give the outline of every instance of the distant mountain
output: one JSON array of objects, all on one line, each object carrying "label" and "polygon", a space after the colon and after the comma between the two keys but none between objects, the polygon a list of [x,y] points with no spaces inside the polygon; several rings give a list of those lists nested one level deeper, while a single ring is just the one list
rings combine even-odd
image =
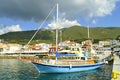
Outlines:
[{"label": "distant mountain", "polygon": [[[97,41],[101,40],[116,39],[117,36],[120,35],[120,28],[118,27],[109,27],[105,28],[99,27],[95,27],[97,28],[92,28],[88,29],[90,30],[90,38],[95,40]],[[83,40],[87,39],[87,27],[79,26],[73,26],[69,28],[66,28],[62,29],[62,40],[72,40],[77,42],[81,42]],[[30,31],[23,31],[15,32],[11,32],[1,35],[0,34],[0,39],[3,39],[8,42],[11,42],[23,44],[27,43],[29,41],[36,31],[34,30]],[[53,30],[47,30],[41,29],[43,30],[39,30],[39,31],[33,39],[32,43],[34,44],[36,42],[44,42],[55,43],[55,31]]]}]

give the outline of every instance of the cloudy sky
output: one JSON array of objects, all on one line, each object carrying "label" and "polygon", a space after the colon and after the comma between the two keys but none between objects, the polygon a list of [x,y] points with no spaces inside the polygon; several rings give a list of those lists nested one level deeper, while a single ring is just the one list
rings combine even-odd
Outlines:
[{"label": "cloudy sky", "polygon": [[52,10],[56,3],[59,3],[59,24],[60,28],[70,27],[71,26],[75,25],[88,26],[88,25],[92,27],[119,27],[120,25],[120,5],[120,0],[0,0],[0,34],[1,34],[13,31],[32,30],[34,30],[38,28],[43,28],[54,29],[55,23],[55,8],[51,13],[49,17],[48,16],[46,23],[41,26],[42,23],[49,13]]}]

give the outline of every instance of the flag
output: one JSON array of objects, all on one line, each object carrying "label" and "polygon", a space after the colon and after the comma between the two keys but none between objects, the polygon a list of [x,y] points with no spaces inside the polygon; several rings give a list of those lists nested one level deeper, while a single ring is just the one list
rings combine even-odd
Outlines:
[{"label": "flag", "polygon": [[56,51],[56,57],[60,56],[59,55],[58,51]]}]

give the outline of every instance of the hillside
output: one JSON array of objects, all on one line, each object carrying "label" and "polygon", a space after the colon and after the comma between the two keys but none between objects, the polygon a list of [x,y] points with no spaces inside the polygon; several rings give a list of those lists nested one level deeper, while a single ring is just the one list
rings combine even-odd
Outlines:
[{"label": "hillside", "polygon": [[[27,43],[32,37],[36,31],[34,30],[30,31],[25,31],[11,32],[1,35],[0,34],[0,39],[3,39],[8,42],[15,43],[23,44],[27,44]],[[37,42],[38,43],[42,41],[47,42],[45,41],[49,42],[52,41],[52,36],[53,36],[51,31],[47,30],[40,30],[33,39],[32,42],[32,43],[36,43]]]},{"label": "hillside", "polygon": [[[103,28],[99,27],[97,28],[90,28],[90,38],[91,38],[97,41],[100,40],[116,39],[117,36],[120,35],[120,28],[116,27]],[[77,42],[81,42],[83,40],[87,39],[87,28],[85,27],[77,26],[73,26],[73,27],[62,29],[62,39],[65,40],[73,40]],[[18,43],[22,44],[26,44],[31,38],[35,32],[35,30],[31,31],[27,31],[15,32],[11,32],[1,35],[0,34],[0,39],[3,39],[8,42]],[[38,42],[42,42],[53,43],[54,45],[55,41],[55,31],[49,30],[40,30],[36,35],[33,40],[32,43],[33,44],[37,42],[40,43]]]},{"label": "hillside", "polygon": [[[116,27],[112,27],[106,28],[98,27],[96,28],[91,28],[89,29],[90,33],[90,38],[96,40],[96,41],[103,40],[116,39],[116,37],[120,34],[119,30],[120,32],[120,28]],[[87,33],[87,27],[86,27],[75,26],[71,27],[63,31],[63,37],[64,39],[77,40],[75,41],[79,42],[79,40],[83,40],[87,39],[88,34]]]}]

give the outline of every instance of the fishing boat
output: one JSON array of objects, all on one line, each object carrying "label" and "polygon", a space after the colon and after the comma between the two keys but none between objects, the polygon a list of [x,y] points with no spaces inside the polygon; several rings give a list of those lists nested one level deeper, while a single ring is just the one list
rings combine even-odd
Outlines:
[{"label": "fishing boat", "polygon": [[[68,58],[66,59],[65,55],[64,58],[59,59],[60,55],[60,53],[58,52],[58,48],[57,46],[58,42],[57,38],[58,40],[58,30],[56,27],[56,52],[55,59],[44,59],[35,61],[31,61],[32,63],[35,67],[40,73],[67,73],[76,72],[83,71],[92,70],[100,67],[104,65],[104,62],[100,61],[99,62],[95,62],[93,58],[92,57],[82,56],[73,56],[72,58]],[[58,23],[58,3],[57,6],[57,13],[56,26]]]}]

